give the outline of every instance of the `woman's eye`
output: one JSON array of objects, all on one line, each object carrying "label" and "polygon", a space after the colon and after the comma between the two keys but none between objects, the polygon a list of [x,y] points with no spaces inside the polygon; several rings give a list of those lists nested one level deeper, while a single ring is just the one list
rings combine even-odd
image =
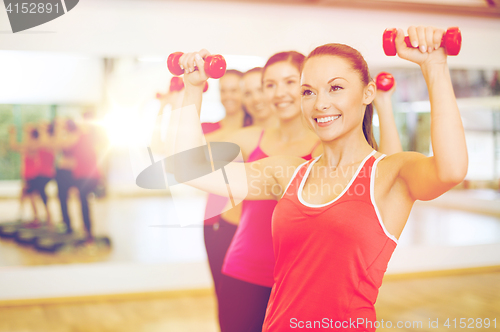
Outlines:
[{"label": "woman's eye", "polygon": [[274,86],[275,85],[271,83],[267,83],[266,85],[265,83],[265,88],[270,89],[272,89]]},{"label": "woman's eye", "polygon": [[338,91],[344,88],[341,88],[343,87],[337,85],[333,85],[333,87],[332,85],[330,91]]},{"label": "woman's eye", "polygon": [[312,91],[310,90],[303,90],[301,94],[303,96],[308,96],[312,95]]},{"label": "woman's eye", "polygon": [[290,84],[294,84],[297,82],[294,80],[291,80],[287,81],[287,84],[292,85]]}]

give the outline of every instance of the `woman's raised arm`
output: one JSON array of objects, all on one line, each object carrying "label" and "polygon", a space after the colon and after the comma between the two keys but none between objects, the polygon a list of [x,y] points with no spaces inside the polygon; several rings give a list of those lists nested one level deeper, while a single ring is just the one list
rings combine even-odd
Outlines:
[{"label": "woman's raised arm", "polygon": [[403,151],[399,135],[393,113],[392,102],[391,97],[396,88],[396,84],[388,91],[385,91],[378,89],[373,103],[377,112],[379,119],[380,136],[379,151],[387,155],[389,155]]},{"label": "woman's raised arm", "polygon": [[11,150],[20,151],[21,149],[21,145],[17,140],[17,131],[15,126],[10,126],[9,129],[9,146]]},{"label": "woman's raised arm", "polygon": [[428,157],[415,153],[407,153],[400,169],[399,176],[405,180],[410,194],[414,199],[425,200],[434,199],[461,182],[467,174],[468,158],[464,130],[452,85],[445,52],[440,45],[444,30],[431,27],[410,27],[408,30],[411,44],[419,49],[408,48],[405,43],[403,30],[399,29],[396,39],[397,52],[400,57],[416,63],[420,66],[428,88],[431,108],[431,139],[434,156]]},{"label": "woman's raised arm", "polygon": [[300,165],[304,161],[297,157],[275,157],[263,159],[252,163],[233,162],[235,151],[239,152],[237,145],[225,142],[207,143],[203,135],[199,118],[201,108],[203,87],[205,82],[208,78],[204,71],[204,62],[203,58],[209,55],[208,51],[204,50],[197,53],[187,53],[181,57],[179,63],[185,71],[184,76],[185,90],[182,109],[173,110],[170,124],[172,129],[169,133],[175,143],[174,154],[167,158],[167,172],[173,173],[175,180],[208,192],[224,196],[233,196],[237,200],[249,199],[254,200],[277,199],[294,172],[283,172],[281,168],[289,166]]}]

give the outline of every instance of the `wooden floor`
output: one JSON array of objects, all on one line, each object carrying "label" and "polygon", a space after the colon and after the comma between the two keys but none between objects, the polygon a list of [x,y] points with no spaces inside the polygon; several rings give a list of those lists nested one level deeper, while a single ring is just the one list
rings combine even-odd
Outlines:
[{"label": "wooden floor", "polygon": [[[131,301],[109,302],[104,301],[91,303],[73,304],[62,304],[0,308],[0,332],[74,332],[87,331],[154,332],[158,331],[167,332],[218,332],[215,316],[215,304],[213,296],[181,296],[174,298],[135,300]],[[456,331],[465,330],[453,327],[448,328],[443,325],[446,319],[463,318],[483,318],[496,319],[497,327],[484,328],[475,328],[476,331],[500,331],[500,272],[493,273],[404,280],[393,280],[384,282],[376,305],[378,321],[391,321],[394,325],[398,322],[422,322],[421,327],[395,329],[378,329],[377,331]],[[429,318],[432,322],[438,319],[439,324],[438,328],[429,328]]]},{"label": "wooden floor", "polygon": [[[466,330],[452,327],[448,328],[443,325],[448,318],[452,320],[457,317],[457,325],[461,318],[479,318],[492,320],[496,318],[497,328],[473,328],[477,331],[500,331],[500,272],[494,273],[478,274],[407,280],[395,280],[384,282],[380,290],[379,297],[376,304],[378,321],[389,320],[394,324],[398,321],[408,322],[421,321],[423,327],[402,329],[406,331],[455,331]],[[429,328],[429,318],[432,322],[438,319],[439,328]],[[384,328],[376,331],[387,331],[396,329]]]}]

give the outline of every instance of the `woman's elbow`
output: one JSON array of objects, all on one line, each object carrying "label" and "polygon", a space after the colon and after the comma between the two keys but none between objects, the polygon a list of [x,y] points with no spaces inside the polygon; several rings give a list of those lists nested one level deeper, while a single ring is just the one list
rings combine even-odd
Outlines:
[{"label": "woman's elbow", "polygon": [[465,160],[459,163],[456,163],[451,167],[442,172],[439,177],[440,181],[454,186],[460,184],[465,178],[467,174],[468,170],[468,161],[466,157]]}]

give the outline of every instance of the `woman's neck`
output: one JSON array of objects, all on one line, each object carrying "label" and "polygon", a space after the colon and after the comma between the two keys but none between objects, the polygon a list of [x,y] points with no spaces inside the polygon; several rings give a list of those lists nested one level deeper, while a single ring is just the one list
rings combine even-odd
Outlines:
[{"label": "woman's neck", "polygon": [[243,121],[245,114],[243,110],[240,110],[240,111],[232,113],[233,114],[227,114],[225,118],[220,121],[221,125],[221,127],[234,129],[241,128],[243,125]]},{"label": "woman's neck", "polygon": [[281,142],[285,142],[296,141],[301,140],[312,132],[304,125],[300,114],[293,118],[285,120],[281,120],[279,123],[279,127],[278,131]]},{"label": "woman's neck", "polygon": [[275,128],[279,126],[279,120],[274,116],[270,116],[266,118],[254,118],[253,121],[252,125],[258,126],[264,128]]},{"label": "woman's neck", "polygon": [[321,158],[318,162],[318,165],[336,168],[337,167],[341,167],[345,165],[350,165],[358,162],[364,159],[370,152],[374,150],[367,142],[361,129],[360,130],[343,136],[329,142],[323,142],[323,153]]}]

